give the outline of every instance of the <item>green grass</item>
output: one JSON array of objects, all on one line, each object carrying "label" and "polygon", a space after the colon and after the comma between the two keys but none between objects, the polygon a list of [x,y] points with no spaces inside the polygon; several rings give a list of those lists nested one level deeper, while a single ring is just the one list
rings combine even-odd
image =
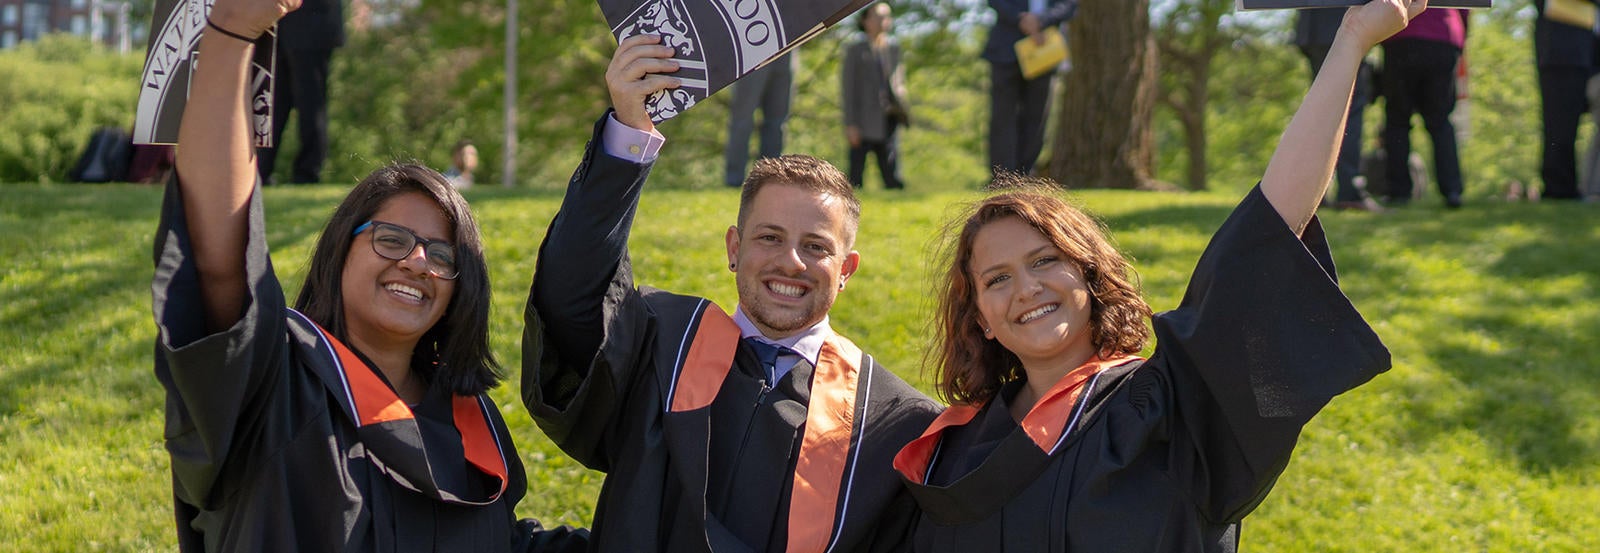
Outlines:
[{"label": "green grass", "polygon": [[[1448,213],[1431,200],[1390,215],[1324,214],[1345,290],[1394,352],[1394,370],[1335,401],[1306,429],[1294,460],[1269,499],[1245,523],[1243,546],[1250,551],[1581,551],[1600,548],[1600,410],[1600,300],[1599,209],[1585,205],[1479,203]],[[0,542],[7,551],[171,550],[174,544],[167,459],[161,442],[162,392],[151,374],[150,248],[161,191],[138,186],[0,186],[0,347],[8,353],[0,366]],[[485,230],[494,284],[491,344],[514,378],[494,392],[518,440],[532,485],[520,512],[552,523],[587,524],[601,477],[571,462],[541,435],[516,398],[521,309],[539,241],[560,197],[547,193],[482,189],[469,194]],[[834,324],[897,372],[926,389],[930,378],[919,369],[929,310],[929,243],[955,202],[970,195],[957,191],[893,193],[866,192],[861,271],[835,308]],[[1076,197],[1105,218],[1123,248],[1135,257],[1151,304],[1159,310],[1175,305],[1198,253],[1239,196],[1237,191],[1183,195],[1091,190]],[[724,266],[721,238],[736,206],[732,190],[647,192],[634,234],[633,255],[640,282],[732,303],[735,291]],[[268,189],[269,237],[280,275],[293,297],[314,239],[343,188],[311,187]]]}]

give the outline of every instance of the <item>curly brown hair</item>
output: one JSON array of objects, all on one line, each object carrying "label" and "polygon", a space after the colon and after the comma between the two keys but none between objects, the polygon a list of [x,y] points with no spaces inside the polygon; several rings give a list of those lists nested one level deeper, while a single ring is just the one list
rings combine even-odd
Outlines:
[{"label": "curly brown hair", "polygon": [[1146,322],[1152,312],[1141,296],[1136,276],[1126,258],[1111,244],[1102,223],[1057,196],[1058,187],[1050,180],[1001,174],[990,186],[996,192],[968,207],[961,216],[946,227],[942,259],[949,260],[944,280],[935,286],[939,303],[934,324],[939,346],[929,350],[927,365],[937,368],[937,392],[948,403],[982,404],[991,400],[1003,384],[1022,377],[1020,359],[996,341],[986,339],[979,323],[975,283],[971,265],[975,235],[988,223],[1015,216],[1041,233],[1082,271],[1091,296],[1090,320],[1091,342],[1101,357],[1140,352],[1150,337]]}]

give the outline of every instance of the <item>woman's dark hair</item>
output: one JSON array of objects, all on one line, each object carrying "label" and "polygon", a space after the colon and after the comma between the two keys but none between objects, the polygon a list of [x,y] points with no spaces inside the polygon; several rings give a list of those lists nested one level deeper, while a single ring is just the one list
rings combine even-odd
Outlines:
[{"label": "woman's dark hair", "polygon": [[1089,329],[1093,346],[1100,357],[1138,353],[1148,340],[1149,330],[1145,323],[1152,312],[1140,294],[1132,269],[1121,253],[1110,243],[1100,222],[1058,197],[1056,187],[1049,180],[1002,174],[991,185],[997,192],[967,208],[965,215],[946,226],[943,260],[948,261],[944,279],[936,285],[937,313],[934,321],[937,346],[927,351],[927,365],[937,369],[936,390],[946,402],[974,404],[989,402],[1004,383],[1022,377],[1020,360],[1000,343],[986,338],[979,322],[975,281],[970,267],[976,235],[985,225],[1004,218],[1017,218],[1037,230],[1081,270],[1091,296]]},{"label": "woman's dark hair", "polygon": [[459,272],[451,300],[440,320],[424,334],[412,355],[412,369],[426,378],[430,386],[441,386],[457,395],[476,395],[494,387],[501,379],[500,368],[489,347],[487,335],[490,289],[479,230],[466,201],[437,171],[415,164],[396,164],[375,170],[355,187],[333,213],[318,242],[295,307],[341,340],[348,341],[341,286],[344,263],[354,239],[354,229],[367,221],[390,199],[405,193],[419,193],[434,200],[452,228]]}]

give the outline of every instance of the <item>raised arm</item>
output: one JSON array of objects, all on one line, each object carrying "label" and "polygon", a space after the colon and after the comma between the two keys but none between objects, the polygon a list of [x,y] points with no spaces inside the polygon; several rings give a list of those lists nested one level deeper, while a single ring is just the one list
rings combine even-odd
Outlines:
[{"label": "raised arm", "polygon": [[1298,234],[1304,230],[1325,194],[1332,175],[1358,69],[1363,58],[1372,47],[1405,27],[1408,22],[1426,8],[1427,0],[1373,0],[1367,4],[1348,10],[1329,53],[1305,98],[1288,125],[1265,171],[1261,184],[1263,194],[1286,223]]},{"label": "raised arm", "polygon": [[[599,348],[604,329],[601,309],[606,291],[625,256],[626,245],[638,199],[651,158],[632,146],[659,138],[645,107],[645,99],[657,91],[678,86],[678,79],[659,74],[676,70],[678,65],[669,59],[675,50],[659,44],[660,38],[642,34],[622,41],[605,75],[615,111],[598,128],[592,154],[576,172],[541,248],[531,296],[533,305],[562,349],[562,358],[586,363]],[[613,143],[628,144],[613,152]]]},{"label": "raised arm", "polygon": [[247,206],[256,178],[247,96],[248,70],[254,47],[252,43],[226,33],[255,38],[266,32],[278,19],[299,6],[301,0],[218,0],[211,10],[210,21],[225,32],[208,27],[202,37],[190,95],[180,127],[176,164],[186,217],[190,226],[195,262],[199,272],[208,330],[214,331],[227,328],[240,319],[246,294],[244,255],[247,226]]},{"label": "raised arm", "polygon": [[674,51],[649,35],[624,39],[605,75],[615,109],[602,118],[569,184],[561,207],[542,244],[525,317],[521,387],[523,401],[546,436],[586,467],[610,471],[617,413],[637,405],[627,394],[649,335],[649,318],[633,282],[625,248],[641,192],[662,137],[654,131],[644,101],[651,93],[678,86],[678,79],[658,74],[675,70],[677,64],[667,59]]}]

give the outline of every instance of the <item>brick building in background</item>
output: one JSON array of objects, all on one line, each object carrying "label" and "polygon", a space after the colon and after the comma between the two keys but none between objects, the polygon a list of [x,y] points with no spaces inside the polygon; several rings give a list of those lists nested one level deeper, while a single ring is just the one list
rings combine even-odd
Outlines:
[{"label": "brick building in background", "polygon": [[0,49],[8,49],[24,42],[36,40],[46,34],[63,32],[90,38],[123,52],[128,52],[132,44],[129,16],[130,6],[128,2],[116,0],[0,0]]}]

